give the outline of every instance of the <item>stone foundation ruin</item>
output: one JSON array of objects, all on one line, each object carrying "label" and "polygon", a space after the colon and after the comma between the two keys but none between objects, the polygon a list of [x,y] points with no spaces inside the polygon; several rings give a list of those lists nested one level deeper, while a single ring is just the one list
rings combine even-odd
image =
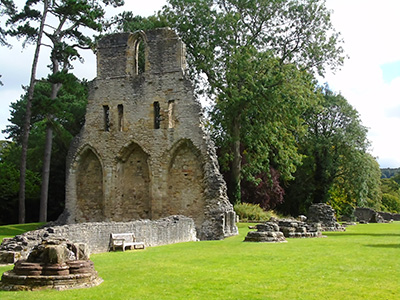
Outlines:
[{"label": "stone foundation ruin", "polygon": [[300,219],[302,220],[288,219],[277,219],[273,218],[269,221],[255,226],[256,231],[249,231],[244,241],[247,242],[286,242],[286,238],[307,238],[322,237],[322,228],[320,223],[306,223],[306,217]]},{"label": "stone foundation ruin", "polygon": [[154,220],[172,215],[183,215],[194,219],[197,235],[200,240],[218,239],[237,234],[235,212],[226,195],[226,185],[219,171],[215,150],[202,125],[201,106],[194,96],[193,87],[186,74],[185,46],[172,29],[164,28],[144,32],[112,34],[99,40],[97,59],[97,78],[91,82],[85,124],[79,136],[73,141],[68,157],[66,191],[66,207],[62,220],[68,224],[92,222],[124,222],[143,219]]},{"label": "stone foundation ruin", "polygon": [[297,220],[291,218],[289,219],[276,219],[272,217],[270,221],[255,226],[256,231],[249,231],[244,241],[251,242],[283,242],[287,240],[284,238],[306,238],[323,237],[322,232],[325,231],[344,231],[347,229],[338,223],[335,214],[335,210],[330,205],[322,203],[310,205],[308,216],[299,216]]},{"label": "stone foundation ruin", "polygon": [[278,225],[274,222],[266,222],[262,224],[258,224],[254,227],[258,230],[256,231],[249,231],[244,241],[247,242],[274,242],[272,243],[281,242],[287,242],[285,238],[283,233],[280,230]]},{"label": "stone foundation ruin", "polygon": [[4,272],[0,284],[0,289],[16,291],[25,290],[55,289],[60,290],[80,288],[86,288],[96,286],[104,281],[98,275],[94,268],[93,262],[89,259],[89,255],[85,244],[74,244],[62,238],[56,238],[54,239],[46,239],[32,249],[26,259],[17,261],[12,270]]}]

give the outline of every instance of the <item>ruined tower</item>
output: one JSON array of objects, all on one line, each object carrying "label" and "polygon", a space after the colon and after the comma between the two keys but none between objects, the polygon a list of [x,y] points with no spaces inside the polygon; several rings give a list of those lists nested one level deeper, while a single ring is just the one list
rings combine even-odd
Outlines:
[{"label": "ruined tower", "polygon": [[99,40],[97,59],[97,77],[91,82],[85,124],[80,134],[72,144],[67,163],[66,206],[67,223],[110,221],[120,222],[141,219],[157,219],[172,215],[183,215],[193,218],[199,239],[220,239],[237,233],[233,208],[226,197],[226,186],[220,173],[214,147],[205,132],[201,122],[201,107],[193,93],[193,86],[186,76],[185,45],[169,27],[142,32],[114,34]]}]

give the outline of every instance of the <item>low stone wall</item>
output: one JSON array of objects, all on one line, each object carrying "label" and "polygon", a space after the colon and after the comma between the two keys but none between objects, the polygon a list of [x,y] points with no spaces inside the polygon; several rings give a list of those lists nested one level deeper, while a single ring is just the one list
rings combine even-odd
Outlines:
[{"label": "low stone wall", "polygon": [[354,214],[356,217],[358,222],[377,223],[381,223],[393,221],[400,221],[400,214],[385,212],[378,212],[370,208],[365,208],[357,207],[355,210]]},{"label": "low stone wall", "polygon": [[97,253],[109,251],[110,247],[110,233],[134,233],[137,241],[144,242],[146,246],[156,246],[182,242],[196,241],[196,232],[193,219],[183,216],[171,216],[156,221],[146,220],[141,220],[129,222],[100,222],[73,224],[60,226],[53,226],[29,232],[19,235],[12,239],[6,239],[0,246],[0,251],[15,252],[21,254],[14,257],[21,258],[26,258],[33,247],[45,240],[55,236],[62,237],[74,243],[84,243],[88,245],[90,253]]},{"label": "low stone wall", "polygon": [[369,222],[376,213],[373,209],[357,207],[354,212],[355,217],[358,222]]},{"label": "low stone wall", "polygon": [[385,221],[400,221],[400,214],[395,213],[383,212],[378,212],[382,217]]}]

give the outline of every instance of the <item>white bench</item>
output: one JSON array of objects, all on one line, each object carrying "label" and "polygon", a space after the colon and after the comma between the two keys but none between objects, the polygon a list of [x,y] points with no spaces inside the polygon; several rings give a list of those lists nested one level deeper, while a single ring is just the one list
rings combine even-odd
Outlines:
[{"label": "white bench", "polygon": [[111,242],[113,250],[114,251],[115,251],[115,247],[122,247],[122,250],[125,251],[125,248],[128,247],[135,249],[139,249],[138,248],[142,249],[146,248],[144,242],[137,242],[135,237],[133,233],[111,233]]}]

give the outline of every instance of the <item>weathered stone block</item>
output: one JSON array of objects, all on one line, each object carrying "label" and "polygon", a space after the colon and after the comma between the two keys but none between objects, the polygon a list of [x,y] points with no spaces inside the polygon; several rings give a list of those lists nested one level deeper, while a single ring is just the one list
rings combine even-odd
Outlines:
[{"label": "weathered stone block", "polygon": [[6,251],[2,250],[4,251],[0,251],[0,263],[5,264],[11,264],[16,262],[20,257],[21,256],[19,252],[10,251]]}]

